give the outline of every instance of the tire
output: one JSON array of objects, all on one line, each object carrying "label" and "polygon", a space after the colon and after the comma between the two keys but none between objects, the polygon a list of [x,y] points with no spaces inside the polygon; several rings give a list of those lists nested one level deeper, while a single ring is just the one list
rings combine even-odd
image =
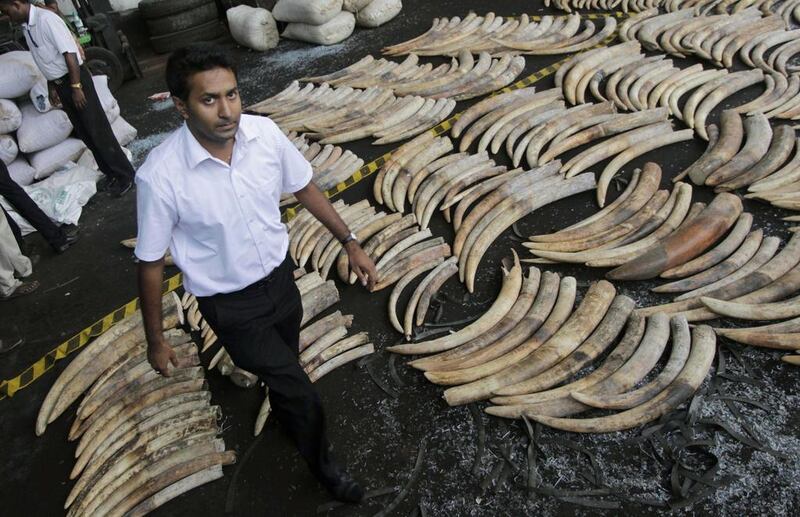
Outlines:
[{"label": "tire", "polygon": [[216,20],[188,29],[181,31],[150,38],[151,45],[156,53],[169,53],[192,43],[213,40],[219,37],[224,33],[224,29],[222,25],[218,20]]},{"label": "tire", "polygon": [[213,0],[203,5],[175,14],[157,19],[148,19],[146,22],[150,36],[155,37],[161,36],[195,27],[211,21],[217,20],[219,16],[216,3]]},{"label": "tire", "polygon": [[[170,16],[191,9],[207,4],[210,0],[142,0],[138,7],[143,17],[147,20],[156,20],[162,17]],[[212,0],[211,3],[216,3]]]},{"label": "tire", "polygon": [[124,81],[124,70],[121,62],[115,54],[109,50],[101,47],[88,47],[84,49],[85,53],[85,65],[92,75],[108,75],[108,87],[112,93],[117,91]]}]

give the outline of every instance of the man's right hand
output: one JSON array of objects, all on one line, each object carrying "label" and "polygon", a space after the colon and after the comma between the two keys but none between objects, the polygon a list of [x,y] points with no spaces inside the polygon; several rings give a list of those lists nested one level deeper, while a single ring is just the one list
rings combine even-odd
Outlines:
[{"label": "man's right hand", "polygon": [[174,368],[179,367],[179,362],[176,354],[172,347],[162,338],[148,344],[147,354],[150,365],[160,374],[166,377],[171,375],[169,366],[170,362]]},{"label": "man's right hand", "polygon": [[50,83],[48,84],[49,94],[49,99],[51,106],[56,107],[61,107],[61,102],[57,91],[54,84]]}]

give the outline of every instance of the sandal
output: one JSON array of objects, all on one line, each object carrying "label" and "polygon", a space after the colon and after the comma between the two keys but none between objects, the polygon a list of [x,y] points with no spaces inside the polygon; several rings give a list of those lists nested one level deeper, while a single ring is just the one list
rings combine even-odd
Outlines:
[{"label": "sandal", "polygon": [[30,294],[34,292],[39,286],[39,282],[34,280],[29,282],[24,282],[18,286],[14,292],[7,296],[1,297],[0,296],[0,300],[8,300],[16,298]]}]

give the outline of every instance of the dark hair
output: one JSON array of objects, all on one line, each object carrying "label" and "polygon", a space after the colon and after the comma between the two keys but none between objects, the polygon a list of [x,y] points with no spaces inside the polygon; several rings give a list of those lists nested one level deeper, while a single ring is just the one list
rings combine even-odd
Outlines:
[{"label": "dark hair", "polygon": [[221,47],[208,43],[195,43],[182,48],[172,53],[168,59],[166,69],[166,81],[171,95],[184,100],[188,99],[189,91],[188,79],[193,74],[218,68],[225,68],[236,74],[236,68],[234,63]]}]

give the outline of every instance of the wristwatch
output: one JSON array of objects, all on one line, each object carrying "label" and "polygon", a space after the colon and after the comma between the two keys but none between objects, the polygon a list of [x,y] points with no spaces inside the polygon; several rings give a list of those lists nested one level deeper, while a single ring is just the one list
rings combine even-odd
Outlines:
[{"label": "wristwatch", "polygon": [[342,245],[346,245],[348,243],[352,241],[357,241],[357,237],[354,233],[350,232],[348,235],[343,238],[339,240]]},{"label": "wristwatch", "polygon": [[82,89],[82,85],[79,81],[79,83],[70,84],[71,88],[76,89]]}]

